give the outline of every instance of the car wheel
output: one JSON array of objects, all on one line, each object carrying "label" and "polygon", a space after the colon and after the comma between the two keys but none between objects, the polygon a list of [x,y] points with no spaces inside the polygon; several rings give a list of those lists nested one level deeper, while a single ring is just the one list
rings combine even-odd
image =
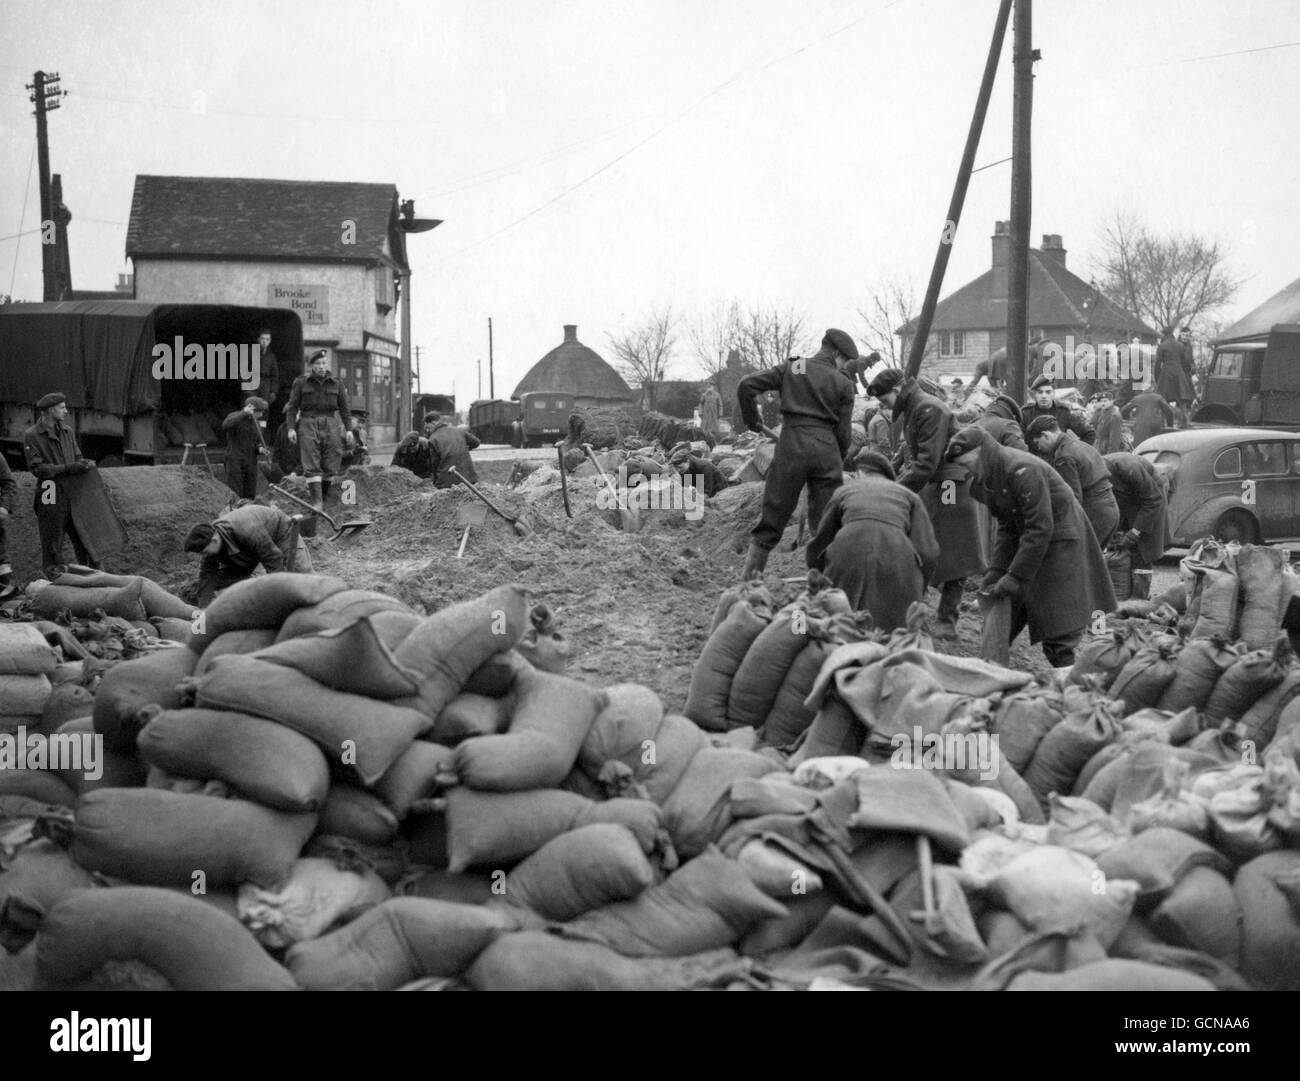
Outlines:
[{"label": "car wheel", "polygon": [[1241,510],[1231,510],[1222,515],[1216,523],[1213,532],[1215,537],[1223,543],[1234,541],[1243,544],[1256,543],[1258,530],[1255,521],[1249,513]]}]

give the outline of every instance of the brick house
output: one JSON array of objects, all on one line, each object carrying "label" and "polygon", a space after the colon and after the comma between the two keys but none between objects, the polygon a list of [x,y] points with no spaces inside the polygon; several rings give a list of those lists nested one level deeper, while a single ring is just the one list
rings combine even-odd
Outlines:
[{"label": "brick house", "polygon": [[[306,354],[323,347],[329,351],[332,369],[345,380],[354,410],[366,410],[371,442],[390,442],[396,437],[403,376],[398,333],[398,279],[408,268],[396,186],[387,184],[140,175],[136,177],[125,252],[133,262],[135,299],[162,302],[216,303],[291,308],[300,315]],[[301,366],[303,358],[277,355],[281,365]]]},{"label": "brick house", "polygon": [[[1010,222],[995,222],[989,270],[938,302],[922,367],[923,374],[948,381],[955,376],[969,382],[977,365],[1006,346],[1010,247]],[[1070,337],[1076,346],[1089,341],[1095,346],[1130,340],[1135,332],[1143,343],[1154,344],[1157,336],[1151,327],[1101,294],[1098,289],[1066,268],[1066,252],[1060,234],[1045,234],[1040,248],[1029,248],[1028,324],[1030,331],[1041,330],[1048,342],[1057,342],[1064,350]],[[895,331],[902,340],[902,352],[906,356],[917,320],[912,320]]]}]

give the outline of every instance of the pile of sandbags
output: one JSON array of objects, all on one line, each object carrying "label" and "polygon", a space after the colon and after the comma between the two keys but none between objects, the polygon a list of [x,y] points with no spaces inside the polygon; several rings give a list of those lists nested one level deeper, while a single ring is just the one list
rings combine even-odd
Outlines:
[{"label": "pile of sandbags", "polygon": [[637,431],[641,438],[654,443],[666,450],[681,442],[710,441],[706,433],[700,428],[688,422],[653,411],[648,411],[642,415]]},{"label": "pile of sandbags", "polygon": [[757,730],[759,742],[780,748],[789,747],[812,722],[813,712],[804,705],[820,667],[835,645],[868,637],[869,620],[853,612],[843,591],[827,586],[818,575],[815,586],[779,609],[772,595],[761,585],[746,583],[724,591],[714,613],[710,636],[694,668],[685,708],[686,715],[706,730],[720,732],[746,727]]},{"label": "pile of sandbags", "polygon": [[1195,543],[1180,563],[1180,576],[1188,584],[1189,601],[1182,628],[1189,638],[1220,637],[1244,642],[1248,650],[1271,648],[1280,631],[1283,618],[1300,582],[1291,567],[1285,551],[1279,548],[1261,545],[1221,544],[1211,537]]}]

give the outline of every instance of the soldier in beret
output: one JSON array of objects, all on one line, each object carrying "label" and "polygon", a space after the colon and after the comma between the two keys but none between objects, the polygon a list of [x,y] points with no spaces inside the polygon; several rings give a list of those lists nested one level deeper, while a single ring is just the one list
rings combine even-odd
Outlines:
[{"label": "soldier in beret", "polygon": [[1104,458],[1092,447],[1084,443],[1071,431],[1063,431],[1055,416],[1043,415],[1030,422],[1026,431],[1026,440],[1035,453],[1049,462],[1066,482],[1084,510],[1099,544],[1104,548],[1119,524],[1120,513],[1112,488],[1110,474]]},{"label": "soldier in beret", "polygon": [[777,545],[805,487],[808,491],[808,525],[815,532],[831,495],[843,480],[843,460],[850,447],[854,387],[840,365],[859,356],[851,336],[839,329],[827,330],[818,352],[808,358],[791,358],[774,368],[745,376],[739,383],[737,394],[742,421],[750,431],[762,432],[757,400],[763,392],[779,391],[782,425],[774,458],[766,476],[761,516],[751,535],[751,543],[742,575],[746,579],[763,571],[770,551]]},{"label": "soldier in beret", "polygon": [[44,396],[36,404],[38,421],[22,435],[27,468],[37,479],[34,504],[40,542],[42,567],[45,577],[53,577],[57,566],[63,563],[63,536],[69,536],[79,563],[93,567],[98,566],[73,519],[74,497],[65,479],[85,473],[95,467],[95,463],[83,457],[71,426],[65,422],[68,412],[65,394],[54,392]]},{"label": "soldier in beret", "polygon": [[1096,432],[1084,417],[1072,412],[1068,406],[1057,402],[1055,396],[1055,386],[1050,376],[1042,375],[1031,384],[1032,398],[1022,406],[1022,428],[1027,428],[1037,416],[1054,416],[1062,429],[1072,431],[1085,443],[1091,445],[1095,444]]}]

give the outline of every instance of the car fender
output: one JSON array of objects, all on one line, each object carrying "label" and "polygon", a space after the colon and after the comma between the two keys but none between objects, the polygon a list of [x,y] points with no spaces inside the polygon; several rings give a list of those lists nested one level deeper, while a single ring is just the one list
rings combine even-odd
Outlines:
[{"label": "car fender", "polygon": [[1181,546],[1212,533],[1214,525],[1222,515],[1231,510],[1240,510],[1250,515],[1258,528],[1258,519],[1253,510],[1242,503],[1240,496],[1227,493],[1216,493],[1197,500],[1187,509],[1181,513],[1176,521],[1170,523],[1175,545]]}]

